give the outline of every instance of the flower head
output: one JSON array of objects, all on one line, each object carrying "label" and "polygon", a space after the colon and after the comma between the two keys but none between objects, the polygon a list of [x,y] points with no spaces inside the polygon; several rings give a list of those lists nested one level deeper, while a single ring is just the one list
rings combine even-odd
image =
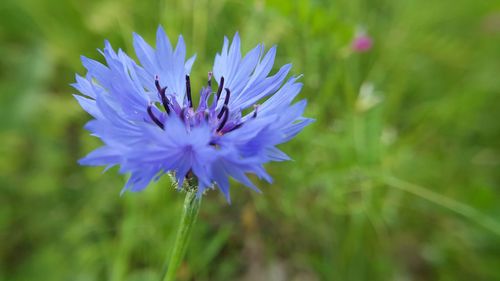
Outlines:
[{"label": "flower head", "polygon": [[120,50],[114,51],[108,41],[101,53],[105,57],[106,65],[82,56],[82,63],[88,72],[85,77],[77,75],[74,87],[83,95],[74,95],[80,104],[94,119],[86,123],[86,129],[103,141],[103,146],[95,150],[78,162],[83,165],[112,167],[118,164],[120,173],[130,173],[130,177],[123,190],[139,191],[165,173],[174,172],[179,187],[187,176],[195,176],[198,181],[198,192],[200,196],[207,188],[218,187],[229,201],[229,181],[230,177],[257,191],[257,187],[248,179],[247,174],[251,173],[269,182],[271,178],[263,168],[263,164],[272,161],[282,161],[291,159],[276,146],[291,139],[313,120],[302,116],[307,101],[292,102],[303,87],[296,76],[286,79],[292,65],[282,66],[275,74],[270,75],[276,52],[275,46],[264,55],[263,46],[259,45],[243,56],[240,51],[240,39],[237,33],[230,44],[226,37],[221,52],[216,55],[212,72],[208,72],[208,81],[199,93],[199,104],[194,104],[190,73],[195,57],[185,60],[186,54],[183,38],[179,36],[177,45],[174,49],[163,29],[158,27],[155,49],[134,33],[134,47],[140,65]]},{"label": "flower head", "polygon": [[353,40],[351,44],[351,49],[355,52],[356,52],[360,53],[369,51],[372,47],[373,45],[373,41],[371,37],[369,36],[364,32],[358,32]]}]

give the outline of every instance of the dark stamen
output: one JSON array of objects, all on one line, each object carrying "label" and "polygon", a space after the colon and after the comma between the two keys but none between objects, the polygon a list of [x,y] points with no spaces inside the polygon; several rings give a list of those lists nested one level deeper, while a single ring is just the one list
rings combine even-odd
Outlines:
[{"label": "dark stamen", "polygon": [[189,107],[192,108],[193,106],[191,94],[191,86],[190,79],[189,75],[186,75],[186,90],[188,102],[189,103]]},{"label": "dark stamen", "polygon": [[162,89],[159,83],[159,76],[155,76],[155,85],[156,87],[158,92],[161,92]]},{"label": "dark stamen", "polygon": [[230,94],[230,90],[227,88],[225,88],[226,92],[226,94],[224,102],[224,106],[219,113],[217,117],[220,119],[224,113],[224,110],[227,110],[227,106],[229,102]]},{"label": "dark stamen", "polygon": [[230,95],[230,91],[227,87],[226,89],[225,87],[226,93],[224,104],[225,105],[227,106],[229,101]]},{"label": "dark stamen", "polygon": [[252,107],[254,107],[254,114],[253,112],[252,118],[256,118],[257,117],[258,109],[260,105],[258,104],[256,104]]},{"label": "dark stamen", "polygon": [[216,96],[217,96],[217,101],[218,101],[222,92],[222,90],[224,86],[224,77],[221,77],[218,88]]},{"label": "dark stamen", "polygon": [[221,113],[225,113],[222,120],[219,125],[216,131],[219,132],[222,130],[226,123],[228,119],[229,115],[229,110],[228,110],[226,105],[224,105],[222,111],[221,109]]},{"label": "dark stamen", "polygon": [[164,126],[157,117],[153,114],[152,110],[152,106],[150,104],[147,109],[148,114],[154,123],[160,127],[162,129],[164,129]]},{"label": "dark stamen", "polygon": [[155,81],[155,85],[157,89],[159,95],[163,106],[168,115],[169,113],[170,115],[169,101],[165,94],[166,92],[167,87],[164,87],[162,88],[159,83],[159,78],[160,77],[156,76]]},{"label": "dark stamen", "polygon": [[233,131],[243,126],[244,123],[240,123],[238,124],[224,132],[225,134]]},{"label": "dark stamen", "polygon": [[162,97],[162,102],[163,106],[166,111],[167,114],[170,114],[170,110],[169,105],[170,103],[168,99],[165,95],[164,92],[161,97]]},{"label": "dark stamen", "polygon": [[212,85],[212,78],[213,74],[212,72],[208,72],[208,79],[207,83],[208,87],[210,87],[211,89]]},{"label": "dark stamen", "polygon": [[230,131],[236,130],[237,129],[243,126],[244,123],[240,123],[238,124],[231,129]]}]

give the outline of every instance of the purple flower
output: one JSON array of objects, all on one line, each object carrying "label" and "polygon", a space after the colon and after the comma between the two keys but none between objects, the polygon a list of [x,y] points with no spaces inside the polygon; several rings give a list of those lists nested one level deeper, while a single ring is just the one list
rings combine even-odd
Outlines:
[{"label": "purple flower", "polygon": [[303,86],[296,77],[286,78],[291,68],[291,64],[284,65],[275,74],[270,75],[276,52],[276,46],[265,53],[262,45],[258,45],[243,57],[240,51],[240,39],[237,33],[231,43],[225,37],[222,51],[215,57],[213,72],[209,72],[207,84],[199,93],[199,104],[194,104],[189,74],[196,56],[185,60],[186,53],[183,38],[179,36],[177,46],[173,49],[163,29],[158,27],[156,49],[147,44],[140,35],[134,34],[134,48],[140,64],[136,63],[121,50],[115,52],[107,40],[101,54],[105,57],[106,65],[82,56],[82,63],[88,72],[84,78],[76,74],[76,83],[72,85],[85,96],[75,95],[82,108],[94,118],[84,127],[103,141],[103,146],[95,150],[78,162],[83,165],[112,167],[118,164],[120,173],[130,173],[130,177],[123,190],[139,191],[165,173],[173,173],[180,188],[186,176],[197,176],[199,196],[208,188],[218,187],[229,201],[229,181],[230,177],[257,191],[257,187],[246,177],[249,172],[269,182],[273,181],[262,166],[267,162],[290,160],[288,156],[275,146],[291,139],[313,120],[302,116],[307,101],[292,102]]},{"label": "purple flower", "polygon": [[351,44],[351,49],[356,52],[366,52],[368,51],[372,48],[373,44],[373,39],[364,33],[360,33],[356,35]]}]

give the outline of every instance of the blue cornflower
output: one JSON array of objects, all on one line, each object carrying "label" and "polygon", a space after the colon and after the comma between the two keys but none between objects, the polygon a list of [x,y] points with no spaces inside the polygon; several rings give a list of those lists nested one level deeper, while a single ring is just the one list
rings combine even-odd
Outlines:
[{"label": "blue cornflower", "polygon": [[[290,64],[283,66],[273,75],[269,75],[275,59],[276,47],[272,47],[265,55],[263,45],[259,45],[242,57],[240,50],[240,39],[237,33],[231,43],[225,37],[222,51],[215,57],[213,72],[209,72],[207,85],[200,90],[199,105],[193,104],[191,84],[189,74],[196,56],[185,60],[186,53],[183,38],[179,36],[177,46],[173,49],[163,29],[158,27],[155,50],[141,36],[134,34],[134,46],[140,65],[119,49],[116,53],[107,40],[101,54],[105,57],[106,65],[82,56],[82,62],[87,71],[85,78],[76,74],[76,82],[72,85],[85,96],[75,95],[82,108],[95,118],[86,124],[85,128],[103,141],[103,146],[95,150],[78,162],[83,165],[112,167],[118,164],[120,173],[130,173],[130,177],[123,190],[139,191],[165,173],[173,172],[180,188],[186,176],[195,176],[198,180],[198,195],[202,194],[205,189],[217,186],[229,201],[229,176],[255,190],[259,191],[249,179],[246,173],[252,173],[269,182],[273,181],[262,166],[267,162],[290,160],[288,156],[276,147],[292,138],[313,120],[302,116],[307,101],[292,102],[302,88],[296,77],[285,79],[291,68]],[[217,83],[217,87],[212,88],[212,79]],[[257,103],[267,98],[261,105]]]}]

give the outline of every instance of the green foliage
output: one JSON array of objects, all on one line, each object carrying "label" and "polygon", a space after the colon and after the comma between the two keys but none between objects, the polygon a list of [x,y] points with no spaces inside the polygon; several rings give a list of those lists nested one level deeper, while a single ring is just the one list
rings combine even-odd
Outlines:
[{"label": "green foliage", "polygon": [[[500,280],[500,219],[499,191],[500,140],[499,81],[500,7],[495,1],[339,0],[259,0],[242,2],[221,0],[155,1],[3,0],[0,5],[0,237],[0,280],[158,280],[173,242],[184,196],[174,190],[166,176],[142,193],[118,196],[125,180],[113,170],[103,175],[100,168],[79,167],[75,161],[100,144],[81,128],[89,118],[71,97],[74,72],[83,73],[79,55],[101,59],[96,51],[106,39],[132,54],[132,30],[152,41],[158,23],[163,25],[172,39],[183,33],[190,53],[198,52],[192,80],[195,88],[202,84],[225,35],[240,31],[245,51],[259,42],[278,45],[277,65],[293,61],[295,74],[304,73],[302,96],[310,100],[306,115],[318,120],[283,149],[296,161],[267,165],[275,184],[258,184],[264,192],[261,196],[233,183],[231,205],[217,192],[209,192],[203,203],[187,254],[178,274],[179,280]],[[349,44],[360,25],[374,38],[374,49],[364,54],[351,53]]]}]

